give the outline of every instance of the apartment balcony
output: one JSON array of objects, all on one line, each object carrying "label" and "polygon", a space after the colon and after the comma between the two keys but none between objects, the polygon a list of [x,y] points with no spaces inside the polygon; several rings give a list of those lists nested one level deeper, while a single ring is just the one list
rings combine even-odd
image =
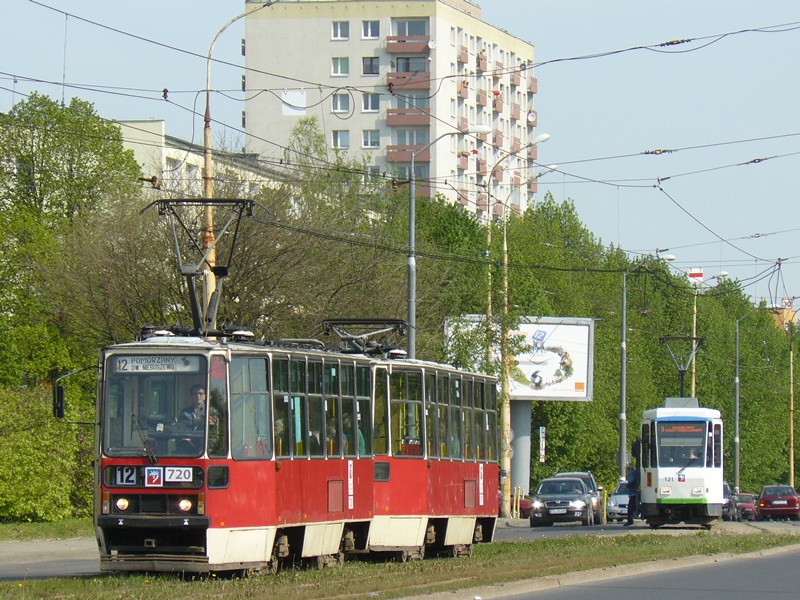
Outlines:
[{"label": "apartment balcony", "polygon": [[386,160],[390,163],[410,163],[415,152],[419,152],[414,158],[415,163],[425,163],[430,162],[431,158],[430,149],[426,149],[420,152],[426,146],[422,145],[388,145],[386,151]]},{"label": "apartment balcony", "polygon": [[512,103],[511,108],[511,118],[515,120],[519,120],[521,116],[521,107],[519,103]]},{"label": "apartment balcony", "polygon": [[534,179],[530,181],[529,180],[527,188],[529,193],[537,193],[538,191],[538,181]]},{"label": "apartment balcony", "polygon": [[485,52],[481,51],[476,57],[476,67],[478,71],[484,72],[488,70],[488,61]]},{"label": "apartment balcony", "polygon": [[511,151],[512,153],[516,153],[520,151],[522,147],[520,138],[518,137],[513,137],[512,140],[511,147]]},{"label": "apartment balcony", "polygon": [[538,115],[536,111],[532,110],[527,113],[526,123],[528,127],[535,127],[538,122]]},{"label": "apartment balcony", "polygon": [[485,177],[488,173],[488,169],[486,160],[482,158],[478,158],[476,164],[476,169],[479,176]]},{"label": "apartment balcony", "polygon": [[488,194],[478,194],[477,198],[476,207],[477,205],[477,210],[486,212],[488,208]]},{"label": "apartment balcony", "polygon": [[470,154],[466,151],[458,153],[457,162],[457,168],[460,170],[465,171],[469,169],[469,158]]},{"label": "apartment balcony", "polygon": [[468,48],[465,46],[460,46],[457,57],[457,62],[461,64],[465,64],[469,62],[469,57]]},{"label": "apartment balcony", "polygon": [[469,96],[469,80],[464,79],[466,80],[462,80],[458,88],[458,96],[462,99],[467,99]]},{"label": "apartment balcony", "polygon": [[518,188],[520,186],[521,180],[521,175],[519,171],[514,171],[512,179],[514,188]]},{"label": "apartment balcony", "polygon": [[402,54],[429,53],[429,48],[430,36],[387,36],[387,52],[391,54]]},{"label": "apartment balcony", "polygon": [[538,93],[538,82],[537,78],[530,76],[528,78],[528,92],[534,94]]},{"label": "apartment balcony", "polygon": [[532,160],[536,160],[538,158],[538,154],[537,145],[532,145],[534,146],[530,146],[528,153],[528,158]]},{"label": "apartment balcony", "polygon": [[503,62],[499,61],[495,61],[495,64],[493,73],[493,77],[496,79],[500,78],[501,75],[504,69],[504,65]]},{"label": "apartment balcony", "polygon": [[504,214],[504,206],[503,204],[499,202],[495,202],[493,207],[493,211],[492,211],[495,217],[502,218]]},{"label": "apartment balcony", "polygon": [[467,117],[463,116],[458,118],[458,127],[457,125],[458,130],[462,132],[466,132],[469,128],[469,121]]},{"label": "apartment balcony", "polygon": [[387,74],[387,86],[392,90],[430,90],[430,73],[426,72],[391,72]]},{"label": "apartment balcony", "polygon": [[486,89],[482,89],[478,91],[477,98],[477,102],[478,106],[484,107],[488,106],[488,95]]},{"label": "apartment balcony", "polygon": [[466,189],[461,189],[457,191],[458,195],[458,201],[461,206],[468,207],[469,203],[469,191]]},{"label": "apartment balcony", "polygon": [[512,86],[520,86],[521,82],[521,73],[518,71],[510,73],[510,81]]},{"label": "apartment balcony", "polygon": [[502,165],[499,165],[495,167],[492,175],[492,179],[497,182],[502,182],[504,179],[504,171]]},{"label": "apartment balcony", "polygon": [[502,98],[499,96],[495,96],[493,100],[493,111],[496,112],[500,113],[503,111],[504,105]]},{"label": "apartment balcony", "polygon": [[493,131],[492,144],[499,148],[503,146],[504,137],[502,131],[498,129]]},{"label": "apartment balcony", "polygon": [[431,117],[428,112],[414,108],[408,109],[388,109],[387,114],[387,125],[392,126],[411,126],[415,127],[424,126],[430,126],[431,121]]}]

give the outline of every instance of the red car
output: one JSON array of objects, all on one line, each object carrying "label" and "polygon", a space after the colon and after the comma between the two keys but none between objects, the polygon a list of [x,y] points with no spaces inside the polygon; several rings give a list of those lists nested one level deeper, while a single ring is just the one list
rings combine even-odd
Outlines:
[{"label": "red car", "polygon": [[[527,519],[530,517],[531,507],[531,500],[523,496],[518,498],[519,506],[519,513],[518,518]],[[498,501],[499,505],[498,510],[498,516],[500,516],[500,512],[502,508],[502,494],[498,489]],[[511,500],[511,506],[512,516],[515,508],[514,503],[514,497],[512,493]]]},{"label": "red car", "polygon": [[734,494],[733,501],[735,505],[733,517],[735,521],[755,521],[757,518],[756,497],[752,494],[742,493]]},{"label": "red car", "polygon": [[797,521],[800,520],[800,499],[793,487],[786,485],[768,485],[763,488],[757,499],[757,511],[759,520],[778,518],[784,518]]}]

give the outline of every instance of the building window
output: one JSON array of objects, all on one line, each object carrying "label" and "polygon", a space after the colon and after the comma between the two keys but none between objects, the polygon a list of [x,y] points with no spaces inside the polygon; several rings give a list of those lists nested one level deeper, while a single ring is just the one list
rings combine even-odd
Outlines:
[{"label": "building window", "polygon": [[349,134],[349,130],[333,130],[332,133],[333,147],[339,149],[348,149],[350,146]]},{"label": "building window", "polygon": [[429,68],[429,63],[426,57],[397,57],[397,72],[428,72]]},{"label": "building window", "polygon": [[397,129],[397,137],[398,145],[426,145],[429,141],[429,130],[426,128],[418,128],[414,129]]},{"label": "building window", "polygon": [[379,21],[362,21],[362,39],[379,39],[380,33]]},{"label": "building window", "polygon": [[396,35],[401,36],[423,36],[427,35],[428,23],[427,19],[398,19],[396,22],[396,29],[397,27]]},{"label": "building window", "polygon": [[381,179],[381,174],[380,167],[376,166],[367,166],[364,171],[363,176],[363,181],[365,185],[372,187],[377,186]]},{"label": "building window", "polygon": [[362,75],[379,75],[379,57],[362,57]]},{"label": "building window", "polygon": [[332,76],[349,76],[349,57],[332,57]]},{"label": "building window", "polygon": [[331,36],[333,40],[345,40],[349,39],[349,21],[333,21],[332,24],[332,36]]},{"label": "building window", "polygon": [[430,109],[430,98],[428,94],[416,93],[410,93],[406,95],[402,95],[396,94],[397,100],[397,108],[405,108]]},{"label": "building window", "polygon": [[379,130],[375,129],[370,129],[368,130],[363,130],[363,135],[362,146],[365,148],[380,148],[380,134]]},{"label": "building window", "polygon": [[379,112],[380,95],[372,93],[363,93],[362,98],[362,112]]},{"label": "building window", "polygon": [[333,97],[333,112],[338,113],[350,113],[350,93],[336,93]]}]

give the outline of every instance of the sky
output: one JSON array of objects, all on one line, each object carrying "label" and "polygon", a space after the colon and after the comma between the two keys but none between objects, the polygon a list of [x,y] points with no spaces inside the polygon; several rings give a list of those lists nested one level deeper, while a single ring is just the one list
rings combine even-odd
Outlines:
[{"label": "sky", "polygon": [[[537,134],[548,133],[552,138],[540,145],[538,163],[560,167],[539,179],[539,200],[549,191],[558,200],[572,199],[582,223],[604,244],[622,247],[633,259],[654,255],[676,257],[669,264],[678,274],[701,268],[710,287],[720,272],[739,280],[752,300],[772,305],[800,294],[800,214],[795,175],[800,168],[800,3],[783,0],[481,0],[484,20],[535,45]],[[202,119],[191,114],[203,112],[207,52],[218,30],[245,10],[242,0],[176,0],[123,3],[104,0],[0,0],[0,112],[35,90],[58,99],[76,96],[93,102],[100,116],[111,119],[165,119],[168,134],[202,144]],[[211,95],[212,118],[232,127],[215,127],[215,141],[224,136],[229,148],[241,143],[241,92],[243,19],[225,29],[214,47],[211,81],[211,89],[229,91]]]}]

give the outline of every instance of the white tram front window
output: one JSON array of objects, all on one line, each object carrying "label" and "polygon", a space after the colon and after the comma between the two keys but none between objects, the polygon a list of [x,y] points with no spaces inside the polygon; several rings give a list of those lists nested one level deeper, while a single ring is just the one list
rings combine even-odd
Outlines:
[{"label": "white tram front window", "polygon": [[657,427],[658,463],[660,467],[676,467],[681,468],[694,466],[701,467],[705,465],[706,445],[708,427],[706,421],[659,421]]},{"label": "white tram front window", "polygon": [[152,459],[162,456],[200,456],[205,451],[207,429],[214,433],[225,420],[223,413],[225,403],[215,402],[212,397],[220,392],[214,384],[209,394],[206,357],[199,355],[115,354],[107,357],[105,368],[106,377],[103,399],[103,452],[109,456],[147,456]]}]

